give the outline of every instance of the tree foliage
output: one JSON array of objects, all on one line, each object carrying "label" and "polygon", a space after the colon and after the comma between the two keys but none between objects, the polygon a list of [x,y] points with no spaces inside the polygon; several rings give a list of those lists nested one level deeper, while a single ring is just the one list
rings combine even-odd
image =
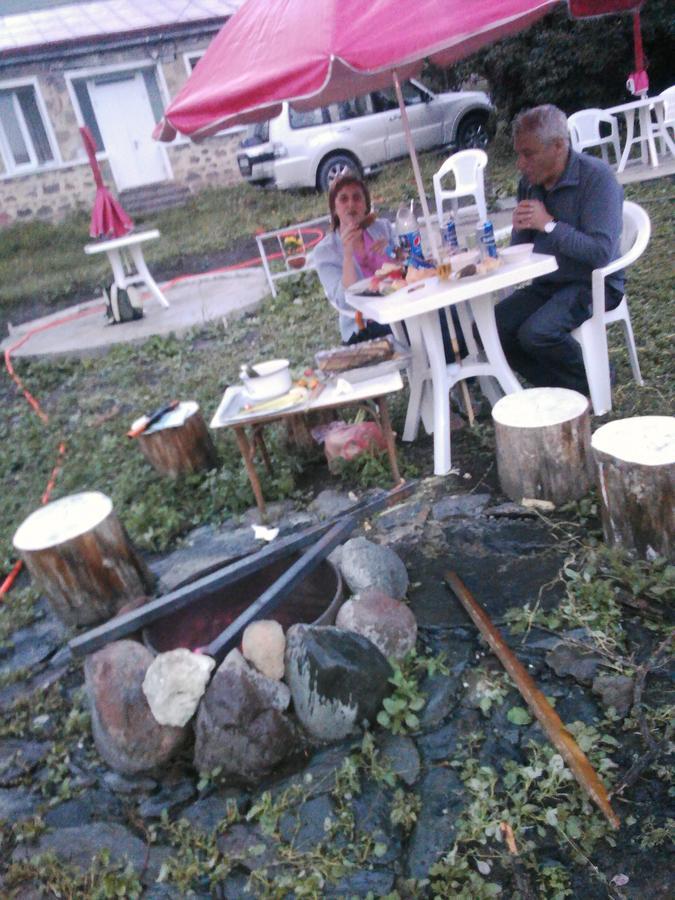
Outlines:
[{"label": "tree foliage", "polygon": [[[628,15],[610,15],[595,19],[575,20],[570,17],[566,7],[562,5],[534,26],[511,38],[497,42],[444,73],[428,73],[432,79],[457,88],[471,76],[482,76],[488,82],[489,91],[502,119],[511,120],[519,110],[543,103],[554,103],[569,114],[581,108],[610,106],[629,100],[624,83],[634,68],[632,17]],[[650,93],[657,93],[672,84],[672,56],[675,49],[675,20],[668,0],[648,0],[641,14],[643,43],[650,81]]]}]

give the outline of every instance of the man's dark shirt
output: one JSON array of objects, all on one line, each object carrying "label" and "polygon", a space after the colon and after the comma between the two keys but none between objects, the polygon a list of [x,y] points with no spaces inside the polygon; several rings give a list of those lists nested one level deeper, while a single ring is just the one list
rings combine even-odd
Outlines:
[{"label": "man's dark shirt", "polygon": [[[623,191],[609,166],[600,160],[570,149],[566,167],[559,181],[548,191],[542,186],[532,186],[522,177],[518,189],[518,201],[529,199],[541,200],[550,214],[559,222],[551,234],[532,229],[512,231],[511,244],[533,242],[535,252],[554,254],[558,263],[557,271],[535,280],[539,284],[551,284],[552,289],[557,284],[582,283],[590,287],[592,270],[603,267],[620,256],[620,240],[622,228]],[[624,271],[620,271],[607,277],[606,283],[623,293]]]}]

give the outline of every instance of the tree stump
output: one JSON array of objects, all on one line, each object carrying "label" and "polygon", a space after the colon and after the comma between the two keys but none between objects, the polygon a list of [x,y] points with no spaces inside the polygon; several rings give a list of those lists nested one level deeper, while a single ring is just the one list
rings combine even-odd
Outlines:
[{"label": "tree stump", "polygon": [[197,403],[193,401],[182,402],[156,424],[140,434],[136,439],[144,456],[159,473],[175,478],[182,474],[214,468],[218,461],[215,447]]},{"label": "tree stump", "polygon": [[579,498],[588,492],[592,482],[593,466],[590,448],[590,420],[588,399],[575,391],[559,388],[534,388],[503,397],[495,405],[492,411],[495,428],[497,465],[500,484],[503,492],[516,503],[526,498],[548,500],[557,506]]},{"label": "tree stump", "polygon": [[608,544],[621,546],[643,558],[652,559],[658,555],[673,559],[675,523],[674,503],[675,487],[675,418],[668,416],[644,416],[610,422],[595,431],[591,442],[601,500],[601,514],[605,540]]},{"label": "tree stump", "polygon": [[101,492],[83,492],[60,499],[38,509],[25,520],[14,535],[14,545],[36,584],[45,594],[56,615],[67,625],[88,625],[104,621],[117,614],[122,607],[140,596],[145,596],[152,590],[154,579],[132,544],[113,510],[112,501]]}]

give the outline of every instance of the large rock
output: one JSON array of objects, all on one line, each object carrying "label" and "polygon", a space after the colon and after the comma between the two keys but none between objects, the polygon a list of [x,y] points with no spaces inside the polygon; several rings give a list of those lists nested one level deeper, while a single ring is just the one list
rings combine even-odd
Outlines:
[{"label": "large rock", "polygon": [[12,855],[12,862],[27,860],[34,856],[52,852],[62,863],[84,870],[89,869],[93,856],[105,851],[109,853],[111,863],[123,866],[129,864],[145,883],[151,884],[159,874],[160,862],[164,849],[160,847],[150,847],[120,824],[103,822],[90,822],[78,827],[63,828],[39,835],[35,845],[21,844],[17,846]]},{"label": "large rock", "polygon": [[189,733],[189,729],[159,724],[153,715],[142,688],[146,673],[154,658],[150,651],[135,641],[121,640],[110,644],[86,658],[84,669],[91,710],[93,736],[100,755],[116,771],[131,774],[152,769],[167,762],[183,744]]},{"label": "large rock", "polygon": [[343,546],[340,561],[340,568],[343,576],[352,593],[359,593],[369,588],[375,588],[395,599],[402,599],[406,594],[409,582],[408,576],[404,563],[390,547],[383,547],[373,543],[362,536],[348,540]]},{"label": "large rock", "polygon": [[295,711],[301,723],[311,736],[319,740],[338,740],[346,736],[363,723],[374,719],[391,687],[387,682],[393,671],[382,653],[367,639],[360,635],[343,631],[339,628],[293,625],[287,633],[286,660],[286,680],[291,690]]},{"label": "large rock", "polygon": [[632,707],[634,699],[634,679],[628,676],[620,675],[599,675],[594,679],[592,687],[593,693],[600,696],[602,704],[605,708],[614,708],[618,716],[624,718]]},{"label": "large rock", "polygon": [[290,720],[284,713],[290,703],[290,693],[286,685],[268,678],[252,669],[237,650],[232,650],[227,656],[213,677],[200,706],[196,722],[195,765],[202,775],[220,767],[223,775],[237,780],[254,781],[265,775],[295,747],[295,731]]},{"label": "large rock", "polygon": [[463,809],[464,801],[463,786],[456,773],[444,767],[431,768],[425,776],[419,788],[418,794],[421,801],[421,808],[413,831],[408,844],[407,873],[412,878],[427,878],[430,867],[452,848],[455,838],[457,821]]},{"label": "large rock", "polygon": [[389,659],[400,660],[415,647],[417,635],[417,623],[414,615],[406,604],[387,595],[376,589],[372,588],[364,591],[356,597],[343,604],[337,615],[336,625],[345,630],[359,634],[367,638]]},{"label": "large rock", "polygon": [[285,636],[281,624],[275,620],[258,620],[248,625],[242,634],[242,654],[258,671],[269,678],[276,680],[282,680],[284,673]]},{"label": "large rock", "polygon": [[185,726],[194,714],[208,683],[211,672],[215,666],[215,660],[206,655],[195,653],[186,648],[177,648],[157,656],[149,666],[143,682],[143,690],[154,717],[161,725]]},{"label": "large rock", "polygon": [[546,656],[546,663],[560,677],[570,675],[581,684],[590,686],[593,682],[599,667],[604,659],[598,654],[582,647],[559,642]]},{"label": "large rock", "polygon": [[354,505],[354,501],[346,494],[332,489],[327,489],[320,492],[309,505],[308,510],[322,519],[328,519],[344,512]]},{"label": "large rock", "polygon": [[25,779],[48,755],[50,748],[50,744],[46,742],[24,741],[17,739],[0,740],[0,787],[10,787]]}]

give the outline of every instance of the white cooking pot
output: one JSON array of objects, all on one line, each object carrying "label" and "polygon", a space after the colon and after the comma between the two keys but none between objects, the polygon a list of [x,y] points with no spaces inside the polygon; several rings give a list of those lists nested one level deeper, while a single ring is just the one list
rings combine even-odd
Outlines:
[{"label": "white cooking pot", "polygon": [[249,367],[242,367],[240,374],[241,380],[248,395],[254,400],[266,400],[280,396],[291,390],[292,382],[288,360],[282,359],[259,362]]}]

